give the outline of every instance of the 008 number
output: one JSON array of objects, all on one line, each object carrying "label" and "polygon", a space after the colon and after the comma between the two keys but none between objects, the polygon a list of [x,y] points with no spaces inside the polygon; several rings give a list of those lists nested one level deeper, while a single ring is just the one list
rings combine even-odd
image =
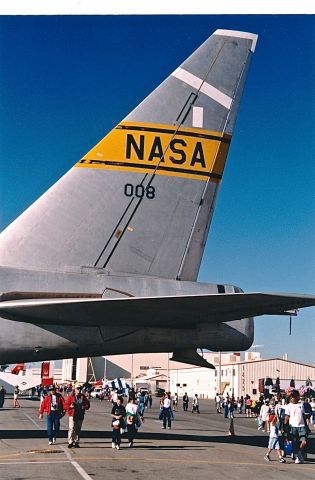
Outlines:
[{"label": "008 number", "polygon": [[135,186],[131,184],[126,184],[124,188],[124,193],[127,197],[131,197],[134,196],[141,199],[145,197],[149,199],[154,199],[155,197],[155,188],[152,186],[144,187],[144,186],[140,184]]}]

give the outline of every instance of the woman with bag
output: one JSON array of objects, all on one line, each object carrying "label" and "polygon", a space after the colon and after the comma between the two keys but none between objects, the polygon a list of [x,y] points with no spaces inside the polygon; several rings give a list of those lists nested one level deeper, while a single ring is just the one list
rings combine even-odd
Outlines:
[{"label": "woman with bag", "polygon": [[133,447],[134,438],[135,438],[137,431],[141,424],[141,419],[143,422],[143,417],[141,418],[138,410],[139,410],[134,397],[130,397],[127,405],[126,406],[126,415],[125,420],[127,431],[128,439],[129,445],[128,443],[129,448]]}]

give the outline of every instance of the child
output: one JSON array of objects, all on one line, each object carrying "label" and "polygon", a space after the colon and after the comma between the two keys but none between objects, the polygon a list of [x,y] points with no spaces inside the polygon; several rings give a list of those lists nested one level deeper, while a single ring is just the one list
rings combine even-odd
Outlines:
[{"label": "child", "polygon": [[270,454],[273,449],[277,451],[280,463],[285,463],[285,460],[282,455],[280,450],[279,435],[279,429],[277,425],[277,419],[276,415],[273,415],[269,417],[270,429],[270,434],[269,438],[268,449],[266,454],[264,457],[265,460],[269,462],[270,460]]}]

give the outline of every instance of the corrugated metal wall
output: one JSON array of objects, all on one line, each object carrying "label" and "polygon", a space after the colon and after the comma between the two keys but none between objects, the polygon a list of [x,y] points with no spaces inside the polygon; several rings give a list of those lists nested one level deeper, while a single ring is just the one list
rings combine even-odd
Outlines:
[{"label": "corrugated metal wall", "polygon": [[272,359],[270,360],[242,363],[235,366],[237,379],[235,379],[235,385],[238,385],[238,391],[235,391],[235,395],[246,395],[247,393],[251,396],[255,396],[252,391],[256,388],[258,393],[258,383],[259,379],[269,377],[273,379],[280,378],[280,385],[282,389],[288,387],[291,379],[305,383],[306,379],[309,377],[315,386],[315,367],[300,364],[280,359]]}]

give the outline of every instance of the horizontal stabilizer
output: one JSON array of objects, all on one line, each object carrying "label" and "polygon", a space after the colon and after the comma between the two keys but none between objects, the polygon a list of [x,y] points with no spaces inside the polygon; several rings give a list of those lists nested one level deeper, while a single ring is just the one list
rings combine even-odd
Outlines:
[{"label": "horizontal stabilizer", "polygon": [[196,350],[192,349],[183,349],[181,350],[177,350],[173,352],[173,356],[170,359],[170,360],[182,363],[186,363],[202,367],[213,369],[215,369],[215,366],[209,363],[208,361],[198,354]]},{"label": "horizontal stabilizer", "polygon": [[120,325],[146,327],[192,328],[201,323],[212,323],[225,322],[267,314],[280,315],[289,310],[299,308],[315,306],[315,296],[292,294],[262,293],[235,293],[233,294],[220,294],[147,297],[116,298],[102,299],[93,298],[24,300],[6,301],[0,303],[0,314],[3,318],[36,324],[54,324],[90,326],[94,325],[103,326],[112,326],[114,320]]}]

